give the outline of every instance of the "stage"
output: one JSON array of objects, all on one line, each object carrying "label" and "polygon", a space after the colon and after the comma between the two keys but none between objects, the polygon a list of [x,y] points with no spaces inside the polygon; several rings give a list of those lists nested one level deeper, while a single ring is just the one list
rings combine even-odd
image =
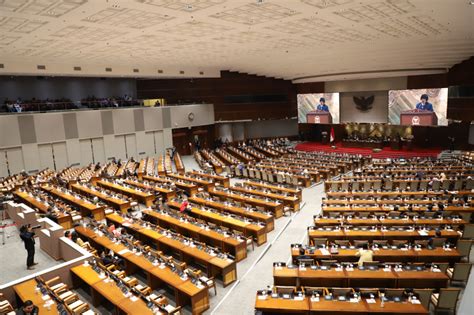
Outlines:
[{"label": "stage", "polygon": [[402,158],[425,157],[436,157],[440,154],[442,150],[438,148],[425,149],[423,148],[414,148],[410,151],[406,150],[392,150],[389,146],[385,146],[380,152],[375,152],[370,148],[343,147],[341,142],[335,143],[337,149],[334,149],[328,144],[323,145],[323,144],[315,142],[306,142],[295,145],[295,149],[297,150],[309,152],[317,151],[354,154],[369,155],[375,158]]}]

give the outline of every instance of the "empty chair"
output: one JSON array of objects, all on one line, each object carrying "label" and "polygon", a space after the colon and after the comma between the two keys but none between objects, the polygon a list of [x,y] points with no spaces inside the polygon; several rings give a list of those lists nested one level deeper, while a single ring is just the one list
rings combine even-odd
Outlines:
[{"label": "empty chair", "polygon": [[343,246],[348,247],[351,245],[349,240],[335,240],[334,243],[335,244],[339,246]]},{"label": "empty chair", "polygon": [[420,181],[414,181],[410,183],[410,191],[418,191],[418,189]]},{"label": "empty chair", "polygon": [[470,273],[472,265],[469,263],[456,263],[453,268],[448,268],[446,272],[446,273],[450,279],[451,283],[454,281],[457,282],[462,282],[463,284],[467,283],[467,281],[469,278]]},{"label": "empty chair", "polygon": [[359,191],[360,189],[360,183],[356,181],[355,181],[351,183],[352,185],[352,191]]},{"label": "empty chair", "polygon": [[303,287],[304,292],[306,292],[306,296],[307,294],[309,296],[318,294],[321,296],[327,295],[328,293],[327,288],[323,287],[312,287],[307,286]]},{"label": "empty chair", "polygon": [[256,178],[255,177],[254,169],[250,168],[248,172],[249,177],[248,175],[248,177],[252,178]]},{"label": "empty chair", "polygon": [[422,181],[420,181],[419,188],[419,190],[426,191],[428,187],[428,181],[424,180]]},{"label": "empty chair", "polygon": [[450,186],[451,182],[451,180],[444,180],[441,185],[441,189],[444,190],[448,190]]},{"label": "empty chair", "polygon": [[242,176],[248,178],[249,177],[248,170],[245,168],[243,168],[242,171]]},{"label": "empty chair", "polygon": [[330,288],[332,289],[328,289],[333,295],[335,297],[343,296],[347,296],[350,294],[354,293],[354,290],[351,288]]},{"label": "empty chair", "polygon": [[435,247],[441,247],[445,244],[446,240],[446,238],[433,238],[432,241],[432,246]]},{"label": "empty chair", "polygon": [[230,167],[226,165],[224,168],[225,171],[227,175],[231,175],[232,173]]},{"label": "empty chair", "polygon": [[337,264],[339,262],[336,260],[321,260],[319,264],[321,266],[325,266],[329,267],[333,265],[333,264]]},{"label": "empty chair", "polygon": [[267,173],[267,178],[269,182],[274,183],[275,181],[274,175],[272,173],[268,172]]},{"label": "empty chair", "polygon": [[373,266],[377,266],[381,263],[378,261],[364,261],[363,264],[364,267]]},{"label": "empty chair", "polygon": [[419,300],[421,303],[425,308],[425,309],[429,310],[429,306],[431,297],[433,290],[434,289],[414,289],[413,292],[417,295]]},{"label": "empty chair", "polygon": [[332,182],[331,185],[331,191],[335,192],[338,191],[338,186],[340,185],[336,182]]},{"label": "empty chair", "polygon": [[234,234],[236,235],[243,240],[245,240],[247,248],[250,247],[252,248],[252,252],[254,249],[254,244],[253,237],[251,236],[245,236],[243,232],[236,230],[234,230]]},{"label": "empty chair", "polygon": [[405,290],[406,289],[386,289],[385,292],[385,296],[388,297],[400,297],[400,298],[404,296]]},{"label": "empty chair", "polygon": [[427,240],[415,240],[414,243],[416,245],[418,245],[425,248],[428,247],[429,243],[429,241]]},{"label": "empty chair", "polygon": [[432,186],[432,190],[434,191],[438,191],[440,190],[441,182],[439,181],[433,181]]},{"label": "empty chair", "polygon": [[441,271],[442,273],[446,273],[448,268],[449,268],[449,263],[441,262],[435,262],[431,264],[435,265],[438,266],[438,267]]},{"label": "empty chair", "polygon": [[292,180],[294,177],[295,176],[291,176],[287,174],[285,177],[285,182],[290,185],[292,185]]},{"label": "empty chair", "polygon": [[408,240],[392,240],[391,243],[392,246],[402,247],[408,245]]},{"label": "empty chair", "polygon": [[297,260],[299,265],[310,266],[315,265],[315,263],[314,259],[306,258],[298,258]]},{"label": "empty chair", "polygon": [[267,174],[265,171],[261,171],[261,179],[264,181],[268,181]]},{"label": "empty chair", "polygon": [[466,182],[465,186],[466,190],[470,190],[474,188],[474,179],[469,179],[467,180],[466,181]]},{"label": "empty chair", "polygon": [[360,288],[358,291],[360,294],[362,298],[368,298],[372,295],[375,299],[376,298],[379,296],[379,292],[380,293],[378,288]]},{"label": "empty chair", "polygon": [[399,183],[399,187],[401,191],[402,191],[406,190],[408,182],[406,181],[400,181]]},{"label": "empty chair", "polygon": [[384,185],[384,189],[389,191],[392,190],[393,190],[393,182],[390,180],[386,181],[385,181]]},{"label": "empty chair", "polygon": [[396,218],[400,217],[401,213],[402,212],[396,211],[390,211],[388,215],[388,217],[392,218]]},{"label": "empty chair", "polygon": [[327,244],[327,238],[312,238],[311,241],[312,245],[315,246],[324,246],[322,245],[326,246]]},{"label": "empty chair", "polygon": [[370,191],[372,183],[368,181],[366,182],[364,182],[363,189],[363,191]]},{"label": "empty chair", "polygon": [[456,314],[456,309],[459,296],[461,290],[453,288],[441,288],[438,293],[436,293],[431,296],[431,302],[435,308],[435,312],[440,309],[453,311],[454,314]]},{"label": "empty chair", "polygon": [[347,181],[343,181],[341,185],[341,190],[344,191],[348,191],[349,189],[349,183]]},{"label": "empty chair", "polygon": [[463,180],[461,179],[457,179],[456,181],[455,179],[454,186],[454,190],[461,190],[463,185]]},{"label": "empty chair", "polygon": [[340,216],[342,214],[339,212],[335,212],[331,211],[330,213],[329,211],[329,217],[332,218],[336,218]]},{"label": "empty chair", "polygon": [[388,240],[373,240],[372,243],[373,245],[382,246],[387,246],[388,244]]},{"label": "empty chair", "polygon": [[296,294],[296,288],[292,286],[274,286],[273,291],[274,289],[274,293],[276,293],[280,295],[288,295],[291,297],[295,292]]},{"label": "empty chair", "polygon": [[463,240],[464,239],[474,239],[474,224],[465,224],[464,227],[462,235]]},{"label": "empty chair", "polygon": [[360,248],[365,247],[363,246],[368,246],[369,242],[368,240],[354,240],[353,243],[355,247]]},{"label": "empty chair", "polygon": [[260,179],[262,179],[261,174],[262,173],[258,170],[255,170],[254,173],[255,178]]},{"label": "empty chair", "polygon": [[382,181],[380,180],[378,180],[374,182],[373,189],[376,190],[380,190],[382,187]]},{"label": "empty chair", "polygon": [[282,175],[277,173],[276,176],[276,181],[279,183],[283,183],[283,179],[284,180]]}]

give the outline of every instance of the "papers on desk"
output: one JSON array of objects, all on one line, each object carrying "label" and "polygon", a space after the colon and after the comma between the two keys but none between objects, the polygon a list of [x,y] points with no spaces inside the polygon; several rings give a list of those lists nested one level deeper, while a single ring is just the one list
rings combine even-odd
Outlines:
[{"label": "papers on desk", "polygon": [[337,267],[336,269],[335,267],[335,271],[343,271],[343,268],[341,267]]},{"label": "papers on desk", "polygon": [[399,250],[404,251],[408,251],[408,248],[404,247],[403,247]]},{"label": "papers on desk", "polygon": [[138,301],[138,299],[135,295],[131,295],[130,299],[133,303],[134,302]]},{"label": "papers on desk", "polygon": [[421,304],[420,300],[416,299],[412,299],[411,302],[413,304]]},{"label": "papers on desk", "polygon": [[352,267],[346,267],[346,271],[354,271],[354,268]]},{"label": "papers on desk", "polygon": [[46,301],[50,299],[50,296],[46,294],[47,295],[43,295],[42,298],[45,302]]},{"label": "papers on desk", "polygon": [[296,301],[303,301],[304,299],[304,297],[302,296],[295,296],[294,299]]},{"label": "papers on desk", "polygon": [[372,298],[373,299],[366,299],[367,304],[375,304],[376,302],[376,300]]},{"label": "papers on desk", "polygon": [[276,270],[282,270],[283,268],[279,266],[275,267]]},{"label": "papers on desk", "polygon": [[437,268],[433,268],[432,271],[433,272],[441,272],[441,270]]},{"label": "papers on desk", "polygon": [[397,272],[401,272],[404,270],[401,268],[395,268],[394,270]]},{"label": "papers on desk", "polygon": [[386,272],[390,272],[391,270],[391,268],[383,268],[383,271]]},{"label": "papers on desk", "polygon": [[321,254],[324,255],[330,255],[330,253],[327,249],[323,248],[321,249],[320,250]]},{"label": "papers on desk", "polygon": [[267,296],[265,295],[258,295],[257,298],[259,300],[266,300],[267,298]]},{"label": "papers on desk", "polygon": [[356,298],[350,298],[349,302],[353,303],[357,303],[360,301]]},{"label": "papers on desk", "polygon": [[[203,285],[199,283],[199,284],[196,285],[198,289],[202,289],[205,287]],[[266,297],[263,298],[266,299]],[[261,297],[260,295],[259,297]]]},{"label": "papers on desk", "polygon": [[121,224],[124,225],[122,226],[128,227],[132,224],[129,224],[131,223],[125,222]]},{"label": "papers on desk", "polygon": [[126,249],[124,249],[118,252],[119,255],[123,255],[130,252],[130,250]]},{"label": "papers on desk", "polygon": [[452,251],[452,249],[450,248],[444,248],[445,251]]},{"label": "papers on desk", "polygon": [[419,235],[423,236],[427,236],[428,234],[428,232],[424,230],[420,230],[418,231]]}]

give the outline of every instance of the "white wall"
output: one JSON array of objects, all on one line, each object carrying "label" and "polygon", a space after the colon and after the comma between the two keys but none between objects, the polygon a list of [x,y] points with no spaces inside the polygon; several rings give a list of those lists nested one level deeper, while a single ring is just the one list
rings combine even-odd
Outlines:
[{"label": "white wall", "polygon": [[[146,156],[155,156],[163,153],[165,148],[172,146],[172,128],[178,128],[214,124],[213,105],[204,105],[191,105],[151,108],[135,108],[44,113],[28,114],[11,114],[0,116],[0,177],[6,176],[22,171],[33,172],[44,169],[45,167],[61,169],[70,165],[86,165],[90,163],[107,162],[113,158],[124,159],[133,157],[137,159]],[[189,112],[193,112],[194,120],[190,121],[187,116]],[[162,111],[168,111],[165,116]],[[164,121],[169,118],[173,121]]]},{"label": "white wall", "polygon": [[260,138],[293,136],[298,135],[298,123],[297,119],[285,119],[283,120],[266,120],[246,122],[220,123],[217,124],[218,132],[218,136],[224,141],[226,138],[230,141],[241,141],[245,139]]}]

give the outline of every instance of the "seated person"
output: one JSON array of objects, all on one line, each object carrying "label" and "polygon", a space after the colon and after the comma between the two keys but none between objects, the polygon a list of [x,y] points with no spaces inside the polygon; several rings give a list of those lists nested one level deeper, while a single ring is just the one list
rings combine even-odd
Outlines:
[{"label": "seated person", "polygon": [[373,260],[373,251],[368,248],[368,244],[363,244],[363,245],[356,254],[356,256],[360,257],[358,261],[358,267],[363,266],[363,263],[366,262],[372,262]]},{"label": "seated person", "polygon": [[26,300],[28,301],[25,301],[22,307],[15,312],[16,314],[23,315],[37,315],[39,314],[39,310],[37,306],[33,304],[34,303],[30,300]]}]

